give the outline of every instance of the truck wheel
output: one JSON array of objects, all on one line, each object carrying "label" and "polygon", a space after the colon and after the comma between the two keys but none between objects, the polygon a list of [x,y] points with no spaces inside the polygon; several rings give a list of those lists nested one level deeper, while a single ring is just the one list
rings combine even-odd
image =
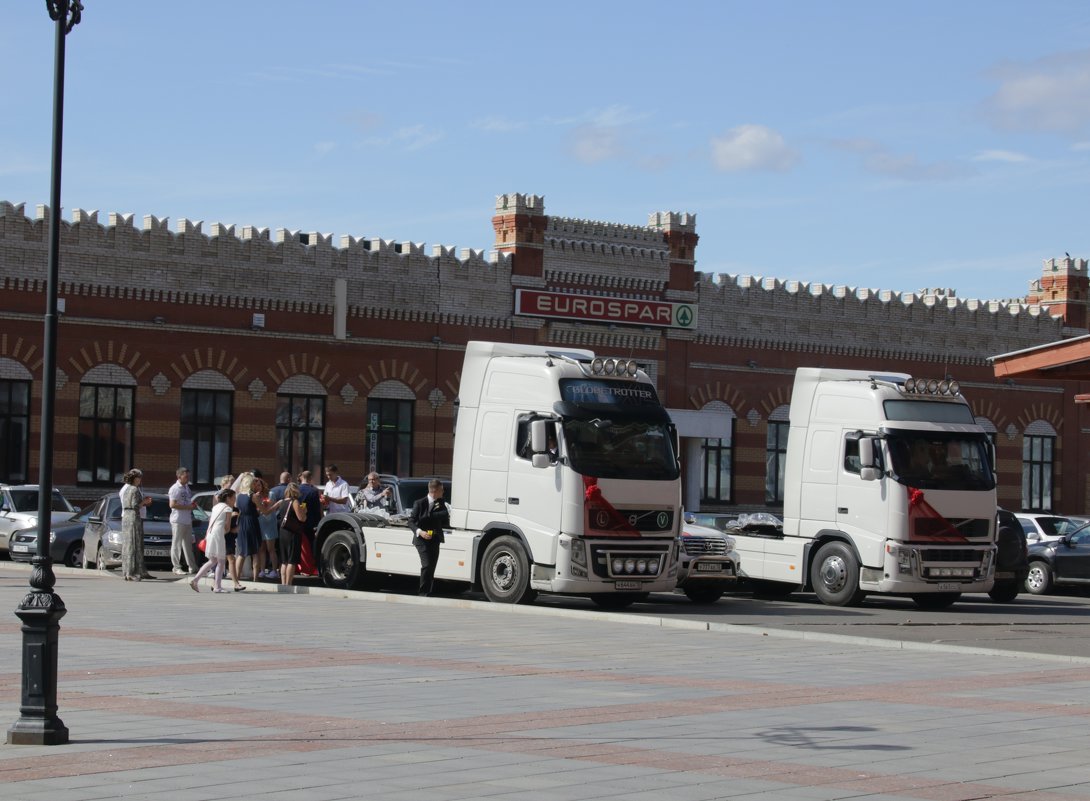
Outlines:
[{"label": "truck wheel", "polygon": [[988,594],[991,599],[995,602],[1002,603],[1009,603],[1015,600],[1020,591],[1019,582],[1015,581],[1007,581],[995,584]]},{"label": "truck wheel", "polygon": [[684,593],[693,603],[700,604],[710,604],[714,603],[720,599],[724,593],[723,589],[716,587],[711,587],[707,586],[701,587],[684,587]]},{"label": "truck wheel", "polygon": [[1046,594],[1051,591],[1053,584],[1053,579],[1052,572],[1048,565],[1042,561],[1034,561],[1030,563],[1029,571],[1025,583],[1026,589],[1032,594],[1037,595]]},{"label": "truck wheel", "polygon": [[815,593],[822,603],[833,606],[857,606],[867,594],[859,588],[859,564],[851,548],[842,542],[833,541],[825,544],[819,549],[811,566],[811,582]]},{"label": "truck wheel", "polygon": [[320,567],[323,582],[327,587],[339,589],[364,589],[366,569],[360,558],[358,542],[351,532],[341,530],[333,533],[323,541],[320,554],[321,558]]},{"label": "truck wheel", "polygon": [[523,604],[532,602],[536,596],[536,592],[530,589],[530,572],[529,561],[523,546],[516,537],[505,535],[493,540],[486,549],[481,563],[481,582],[484,593],[491,602],[500,603]]},{"label": "truck wheel", "polygon": [[625,608],[638,601],[646,600],[648,594],[640,593],[597,593],[590,596],[591,600],[598,606],[604,609],[609,609],[613,610]]},{"label": "truck wheel", "polygon": [[951,592],[947,593],[933,593],[912,595],[912,598],[915,604],[919,609],[928,610],[942,610],[947,608],[954,604],[961,596],[961,592]]}]

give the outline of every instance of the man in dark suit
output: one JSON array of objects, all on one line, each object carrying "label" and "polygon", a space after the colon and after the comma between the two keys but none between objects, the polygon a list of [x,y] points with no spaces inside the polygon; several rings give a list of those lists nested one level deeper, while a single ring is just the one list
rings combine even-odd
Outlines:
[{"label": "man in dark suit", "polygon": [[418,594],[422,596],[432,596],[434,586],[434,575],[441,545],[444,540],[444,529],[450,526],[450,514],[449,505],[443,500],[444,490],[442,482],[433,478],[428,484],[429,492],[427,496],[416,501],[413,505],[408,524],[413,533],[413,544],[419,554],[421,565],[419,588]]},{"label": "man in dark suit", "polygon": [[317,556],[314,552],[316,530],[322,518],[322,510],[319,490],[311,483],[312,475],[311,471],[305,470],[299,474],[300,502],[306,506],[306,516],[304,536],[305,542],[302,555],[299,575],[317,575]]}]

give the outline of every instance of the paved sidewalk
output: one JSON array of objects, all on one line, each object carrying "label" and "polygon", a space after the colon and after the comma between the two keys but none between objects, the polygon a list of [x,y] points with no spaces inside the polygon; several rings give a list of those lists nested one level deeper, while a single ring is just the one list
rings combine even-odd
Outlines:
[{"label": "paved sidewalk", "polygon": [[[59,747],[0,746],[0,800],[134,798],[193,801],[201,799],[444,801],[462,799],[569,801],[622,798],[632,801],[739,799],[757,801],[1011,799],[1043,801],[1090,798],[1090,772],[1084,755],[1090,727],[1090,665],[1040,662],[945,649],[897,650],[848,639],[804,640],[723,629],[663,627],[645,618],[501,607],[450,600],[372,595],[191,592],[183,582],[128,583],[92,572],[58,570],[58,592],[70,609],[61,626],[60,712],[73,742]],[[27,569],[0,562],[0,691],[0,723],[7,729],[18,717],[21,641],[14,610],[27,588]]]}]

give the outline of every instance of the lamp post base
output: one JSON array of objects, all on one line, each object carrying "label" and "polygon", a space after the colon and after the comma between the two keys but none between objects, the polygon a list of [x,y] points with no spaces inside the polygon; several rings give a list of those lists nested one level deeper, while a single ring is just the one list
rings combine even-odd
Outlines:
[{"label": "lamp post base", "polygon": [[32,561],[34,568],[31,579],[32,590],[26,595],[15,613],[22,621],[22,699],[19,718],[7,731],[7,743],[14,745],[63,745],[69,742],[69,731],[57,716],[57,689],[59,621],[67,612],[62,599],[51,590],[54,584],[51,559],[36,556]]}]

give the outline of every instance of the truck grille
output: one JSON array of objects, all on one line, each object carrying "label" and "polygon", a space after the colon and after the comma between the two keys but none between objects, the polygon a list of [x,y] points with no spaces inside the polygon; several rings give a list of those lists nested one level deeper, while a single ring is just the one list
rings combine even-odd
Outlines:
[{"label": "truck grille", "polygon": [[[990,523],[989,519],[970,519],[952,518],[948,520],[921,517],[914,519],[913,536],[920,539],[941,538],[955,537],[959,536],[969,540],[978,540],[987,541],[989,537]],[[951,532],[951,525],[955,531]]]},{"label": "truck grille", "polygon": [[[646,546],[642,544],[630,544],[594,545],[590,546],[592,568],[596,576],[603,578],[654,578],[663,573],[669,556],[671,543],[664,543],[660,546]],[[642,560],[645,566],[644,572],[640,572],[637,567]],[[621,566],[620,571],[614,568],[619,559]],[[655,566],[653,571],[646,566],[651,565]]]}]

